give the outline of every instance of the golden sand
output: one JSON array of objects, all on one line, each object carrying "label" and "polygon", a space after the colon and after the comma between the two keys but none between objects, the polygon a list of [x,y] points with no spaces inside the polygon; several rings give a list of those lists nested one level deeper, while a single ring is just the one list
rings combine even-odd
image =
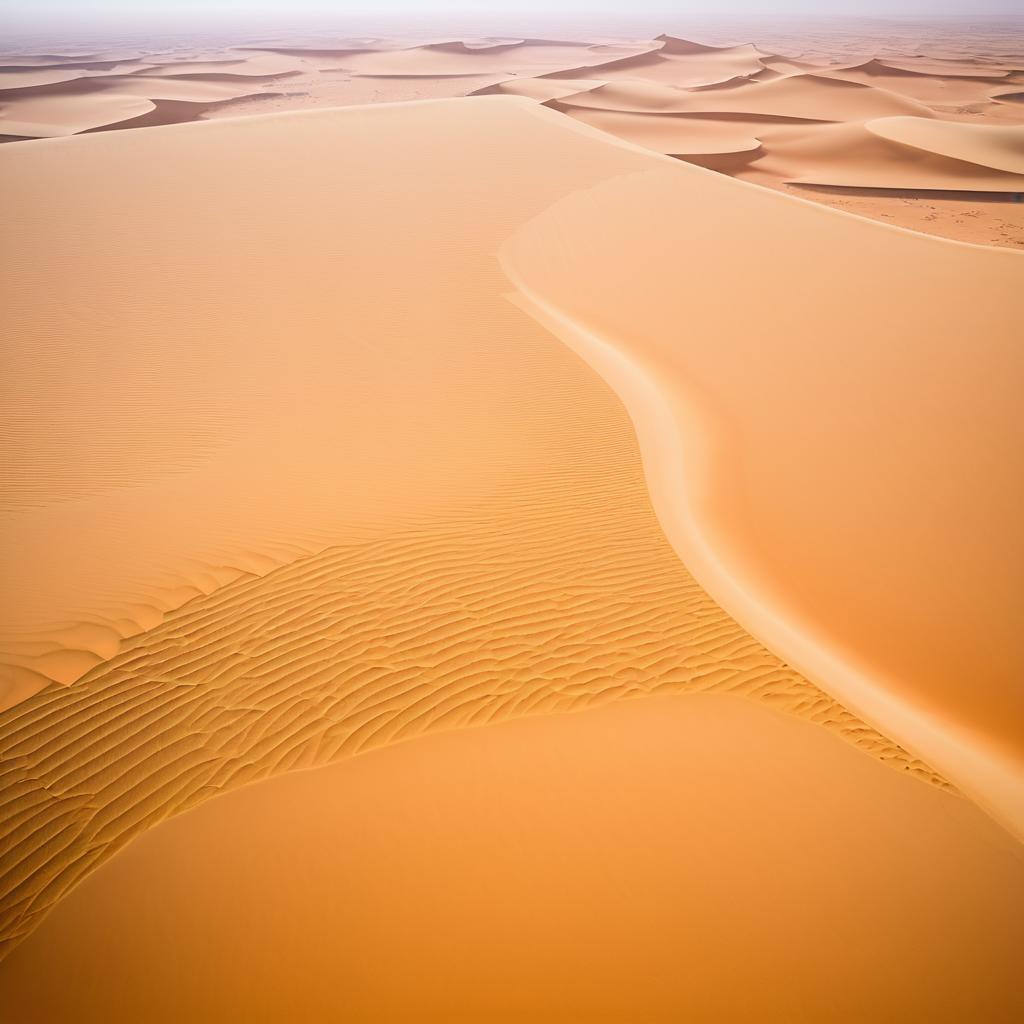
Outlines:
[{"label": "golden sand", "polygon": [[652,696],[568,715],[546,715],[422,737],[320,771],[293,773],[227,794],[147,833],[80,885],[0,967],[8,1012],[19,1021],[415,1020],[420,1021],[911,1021],[1012,1023],[1024,1005],[1017,953],[1024,938],[1024,875],[1019,846],[967,802],[893,772],[821,730],[763,705],[715,694],[689,697]]},{"label": "golden sand", "polygon": [[[8,864],[6,937],[22,935],[61,892],[143,827],[225,788],[291,767],[319,763],[422,730],[664,689],[740,689],[832,726],[856,744],[931,781],[937,776],[771,656],[700,591],[663,539],[650,507],[628,417],[592,371],[513,303],[497,250],[518,226],[578,186],[660,165],[651,155],[604,140],[522,99],[482,99],[272,117],[9,147],[0,154],[24,217],[34,220],[70,145],[95,206],[49,204],[65,230],[57,237],[23,226],[39,248],[10,270],[25,377],[10,392],[35,399],[20,442],[5,532],[13,596],[4,609],[11,701],[56,680],[4,719],[9,819],[25,825]],[[53,266],[90,266],[90,276],[62,274],[60,303],[53,303]],[[398,157],[416,136],[433,140],[415,167]],[[669,172],[702,181],[713,176],[669,164]],[[74,460],[62,458],[82,435],[89,440]],[[142,209],[152,211],[148,234],[137,232]],[[180,195],[189,195],[190,218],[177,215]],[[103,210],[105,231],[92,230],[94,210]],[[76,365],[67,346],[92,353]]]},{"label": "golden sand", "polygon": [[[0,120],[19,141],[0,147],[0,182],[17,253],[0,268],[4,322],[0,769],[0,1020],[357,1019],[767,1019],[1016,1020],[1024,1006],[1015,960],[1024,900],[1024,745],[1014,609],[1021,570],[1020,253],[922,236],[777,193],[790,190],[894,220],[935,217],[934,231],[1014,245],[1006,191],[1024,181],[1012,88],[1022,73],[992,56],[811,62],[666,37],[638,42],[504,41],[289,46],[165,56],[145,52],[23,56],[6,63]],[[300,105],[371,104],[226,118],[305,89]],[[942,203],[983,211],[968,229]],[[485,93],[394,105],[381,98]]]}]

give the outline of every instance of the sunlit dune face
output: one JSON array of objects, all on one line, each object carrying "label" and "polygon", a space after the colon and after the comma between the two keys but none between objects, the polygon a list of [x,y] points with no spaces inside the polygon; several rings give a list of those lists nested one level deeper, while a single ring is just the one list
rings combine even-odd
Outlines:
[{"label": "sunlit dune face", "polygon": [[343,32],[193,27],[179,37],[133,34],[15,47],[0,59],[0,191],[11,252],[0,264],[4,332],[0,461],[0,1017],[7,1021],[827,1021],[1024,1019],[1017,951],[1024,938],[1024,713],[1020,629],[1024,290],[1024,74],[1010,29],[765,26],[737,39],[733,30],[521,33],[382,31],[352,22]]}]

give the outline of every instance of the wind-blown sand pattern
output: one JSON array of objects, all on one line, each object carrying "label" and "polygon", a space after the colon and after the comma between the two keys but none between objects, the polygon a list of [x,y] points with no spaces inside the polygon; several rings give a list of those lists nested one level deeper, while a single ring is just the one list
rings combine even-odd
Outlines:
[{"label": "wind-blown sand pattern", "polygon": [[[53,1020],[140,1020],[484,1020],[961,1021],[1013,1024],[1024,1000],[1016,953],[1024,936],[1024,878],[1018,845],[969,803],[887,769],[823,730],[749,701],[707,693],[688,697],[649,696],[568,715],[541,715],[423,737],[314,772],[293,772],[228,794],[152,830],[80,885],[0,967],[9,1013],[24,1024]],[[52,984],[53,962],[62,964],[62,985]]]},{"label": "wind-blown sand pattern", "polygon": [[[1002,52],[778,54],[760,44],[710,46],[665,34],[655,39],[264,40],[257,45],[10,55],[0,70],[0,180],[13,255],[0,268],[5,324],[0,516],[6,585],[0,607],[0,1020],[495,1019],[839,1019],[1018,1020],[1024,1000],[1012,952],[1024,941],[1024,742],[1017,618],[1024,439],[1019,400],[1022,254],[882,226],[822,204],[1011,248],[1024,167],[1018,62]],[[182,949],[177,981],[153,962],[169,941]],[[47,984],[54,961],[75,963],[65,988]],[[464,983],[439,985],[459,962]],[[221,901],[254,908],[233,919]]]},{"label": "wind-blown sand pattern", "polygon": [[[4,608],[11,701],[52,679],[74,686],[44,690],[5,717],[6,817],[25,826],[8,864],[5,938],[19,937],[62,891],[141,828],[221,790],[291,766],[309,766],[436,725],[451,725],[667,688],[746,691],[836,728],[857,745],[933,782],[941,779],[775,659],[707,599],[666,546],[650,510],[629,424],[621,408],[578,359],[508,301],[509,284],[494,256],[516,226],[574,187],[647,167],[655,158],[594,136],[526,101],[507,98],[285,116],[170,129],[180,163],[169,165],[162,135],[129,133],[6,148],[0,158],[25,219],[40,216],[31,194],[48,190],[68,145],[75,145],[79,177],[105,218],[105,232],[90,231],[91,209],[49,207],[66,230],[8,270],[10,312],[27,353],[8,378],[13,406],[45,369],[54,405],[51,433],[35,431],[7,449],[30,457],[34,473],[14,466],[5,531],[12,600]],[[96,271],[84,317],[76,279],[66,278],[66,322],[40,316],[36,297],[54,260],[87,261]],[[161,274],[131,258],[136,216],[112,205],[130,184],[141,207],[164,213],[146,239],[160,238]],[[247,220],[224,208],[238,183],[232,160],[261,169],[248,186],[267,219],[256,228],[264,244],[236,249]],[[433,136],[432,159],[446,165],[470,132],[478,142],[455,173],[410,171],[396,154],[422,131]],[[220,216],[236,263],[226,276],[227,251],[196,249],[193,231]],[[296,199],[272,189],[293,145],[308,153]],[[230,408],[219,388],[243,343],[251,361]],[[184,177],[195,180],[193,221],[179,218],[173,200]],[[88,344],[94,359],[71,379],[64,346]],[[301,453],[301,440],[329,430],[347,442]],[[385,272],[395,307],[382,318],[374,283]],[[187,307],[167,284],[197,273]],[[84,430],[92,442],[79,459],[58,459]],[[180,426],[207,441],[186,460]],[[392,203],[387,220],[365,197],[375,192]],[[431,273],[419,262],[419,240],[431,244]],[[496,166],[518,198],[493,187]],[[304,323],[301,360],[289,332]],[[560,169],[533,163],[539,146]],[[146,320],[154,325],[144,349],[137,348]],[[158,158],[167,174],[145,173]]]},{"label": "wind-blown sand pattern", "polygon": [[[1014,525],[1024,493],[1024,441],[1015,384],[1024,374],[1016,326],[1024,321],[1024,301],[1017,299],[1022,257],[995,249],[978,251],[843,219],[831,228],[843,244],[820,258],[821,213],[711,177],[692,190],[678,189],[675,167],[614,179],[566,198],[526,225],[505,251],[504,264],[542,320],[581,350],[603,360],[648,444],[645,460],[661,519],[685,561],[724,606],[786,658],[897,736],[1024,831],[1024,714],[1015,594],[1024,564]],[[686,275],[670,260],[657,260],[657,269],[623,265],[622,252],[651,252],[684,235],[704,262]],[[977,272],[969,307],[956,295],[959,282]],[[859,317],[839,313],[853,292],[864,296]],[[784,230],[790,243],[763,260],[773,234]],[[716,213],[715,196],[730,204],[732,231]],[[742,306],[727,301],[738,279],[744,281]],[[755,324],[765,325],[772,344],[764,345]],[[976,476],[979,459],[986,459],[986,479]],[[969,694],[962,685],[968,670],[974,681]]]}]

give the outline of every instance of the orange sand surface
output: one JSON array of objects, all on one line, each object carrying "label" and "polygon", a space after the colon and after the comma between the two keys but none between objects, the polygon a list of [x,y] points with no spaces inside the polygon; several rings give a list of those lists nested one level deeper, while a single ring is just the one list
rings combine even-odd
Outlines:
[{"label": "orange sand surface", "polygon": [[[941,787],[943,779],[780,662],[713,603],[687,573],[657,528],[627,413],[593,371],[515,303],[498,258],[502,243],[559,197],[606,177],[665,171],[696,188],[719,178],[621,145],[521,98],[481,98],[265,117],[7,146],[0,156],[29,247],[7,274],[15,347],[9,377],[9,504],[4,514],[5,561],[14,584],[3,609],[10,709],[2,721],[5,813],[17,840],[5,862],[3,937],[13,943],[79,878],[151,824],[225,789],[294,767],[312,766],[423,731],[666,689],[743,691],[835,729],[860,748]],[[71,145],[89,206],[55,187]],[[60,235],[40,231],[39,217],[62,223]],[[417,165],[399,158],[419,138]],[[826,225],[847,221],[808,207]],[[89,267],[89,274],[52,273],[59,267]],[[787,201],[746,189],[771,207]]]},{"label": "orange sand surface", "polygon": [[[0,667],[0,1020],[450,1019],[1017,1020],[1024,1008],[1016,962],[1024,905],[1024,666],[1017,641],[1024,428],[1019,399],[1024,259],[1014,248],[1023,107],[1000,100],[1024,75],[999,49],[833,54],[594,36],[590,39],[362,40],[11,55],[0,65],[0,181],[13,256],[0,265],[3,322]],[[881,226],[883,217],[1002,249]]]},{"label": "orange sand surface", "polygon": [[[604,376],[615,381],[640,430],[656,505],[684,560],[725,607],[813,678],[828,678],[850,706],[893,729],[896,694],[933,709],[936,730],[964,727],[963,753],[985,734],[1003,747],[1005,766],[965,770],[1005,774],[1007,806],[1023,824],[1024,700],[1016,594],[1024,560],[1015,524],[1024,494],[1024,430],[1016,388],[1024,372],[1018,327],[1024,320],[1020,255],[995,249],[973,249],[831,215],[710,175],[688,190],[680,187],[677,167],[613,179],[564,199],[527,225],[506,249],[505,265],[542,320],[585,353],[614,353]],[[951,763],[962,755],[897,729],[895,734],[963,784],[966,778]],[[676,238],[702,257],[687,273],[666,255]],[[622,262],[623,253],[666,253],[651,263]],[[821,248],[826,229],[842,246]],[[744,302],[731,301],[741,280]],[[970,280],[967,303],[957,292]],[[869,695],[881,683],[878,707]]]},{"label": "orange sand surface", "polygon": [[1019,846],[962,799],[900,776],[820,730],[748,701],[709,696],[644,698],[568,716],[546,716],[423,738],[320,771],[294,774],[230,794],[150,832],[78,888],[0,968],[8,1021],[152,1021],[293,1020],[594,1021],[1016,1021],[1024,1009],[1024,983],[1016,962],[1024,936],[1024,859]]}]

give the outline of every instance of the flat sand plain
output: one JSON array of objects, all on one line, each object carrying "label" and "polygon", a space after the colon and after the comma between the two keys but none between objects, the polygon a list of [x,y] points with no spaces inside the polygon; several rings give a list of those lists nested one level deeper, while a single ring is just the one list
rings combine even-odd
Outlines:
[{"label": "flat sand plain", "polygon": [[[259,1018],[445,1019],[646,1018],[849,1020],[878,1019],[1017,1019],[1024,1003],[1010,950],[1020,947],[1024,755],[1014,605],[1019,577],[1021,254],[894,229],[714,171],[590,117],[685,119],[694,101],[711,143],[737,147],[764,122],[788,134],[776,156],[796,167],[912,175],[915,188],[1003,202],[991,185],[1020,179],[1018,127],[935,116],[928,78],[969,88],[1020,74],[1007,63],[922,69],[847,61],[823,76],[749,46],[710,48],[669,37],[642,43],[538,41],[352,47],[338,59],[352,79],[458,82],[485,95],[229,117],[83,133],[46,103],[54,133],[0,147],[0,173],[17,254],[2,267],[5,329],[2,661],[0,931],[5,1021]],[[287,47],[158,63],[164,83],[222,85],[226,77],[275,83],[312,53]],[[49,90],[57,65],[105,77],[141,56],[83,54],[11,61]],[[813,161],[799,157],[810,130],[823,132]],[[912,78],[902,93],[860,80]],[[67,967],[63,989],[45,982],[56,961]]]}]

